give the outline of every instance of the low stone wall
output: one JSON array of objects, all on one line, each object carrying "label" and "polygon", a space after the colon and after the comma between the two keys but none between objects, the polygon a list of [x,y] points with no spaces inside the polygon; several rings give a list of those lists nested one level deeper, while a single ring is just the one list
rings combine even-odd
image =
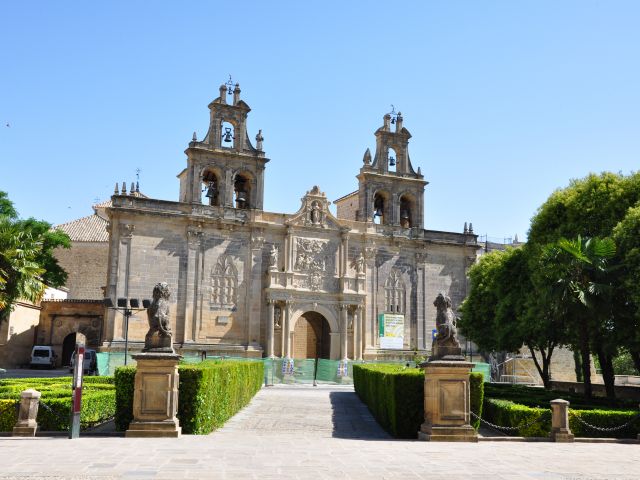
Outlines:
[{"label": "low stone wall", "polygon": [[[620,385],[615,385],[615,391],[616,397],[622,399],[628,399],[640,401],[640,386]],[[572,393],[584,393],[584,383],[580,382],[551,381],[551,388],[554,390]],[[605,385],[601,383],[592,383],[592,389],[593,395],[600,397],[606,397]]]}]

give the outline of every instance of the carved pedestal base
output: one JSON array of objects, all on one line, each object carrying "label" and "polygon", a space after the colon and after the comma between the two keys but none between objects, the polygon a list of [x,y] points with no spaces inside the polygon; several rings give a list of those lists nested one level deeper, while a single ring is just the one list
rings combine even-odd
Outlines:
[{"label": "carved pedestal base", "polygon": [[12,431],[12,436],[31,437],[35,436],[38,426],[36,421],[41,394],[42,393],[33,389],[28,389],[21,392],[21,399],[18,420]]},{"label": "carved pedestal base", "polygon": [[469,374],[473,364],[468,362],[460,361],[440,361],[428,361],[420,366],[425,369],[424,402],[425,420],[418,433],[418,439],[428,441],[456,441],[477,442],[477,434],[470,424],[470,397]]},{"label": "carved pedestal base", "polygon": [[133,408],[133,419],[126,433],[126,437],[179,437],[182,429],[176,416],[178,401],[178,368],[179,355],[167,353],[143,353],[133,356],[137,363]]}]

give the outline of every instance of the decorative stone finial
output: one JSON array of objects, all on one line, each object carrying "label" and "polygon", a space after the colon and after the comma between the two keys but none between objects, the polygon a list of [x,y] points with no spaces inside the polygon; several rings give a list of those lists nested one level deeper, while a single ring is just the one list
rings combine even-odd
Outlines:
[{"label": "decorative stone finial", "polygon": [[121,193],[122,195],[126,195],[127,193],[126,186],[126,182],[122,182],[122,188]]},{"label": "decorative stone finial", "polygon": [[226,104],[227,85],[223,84],[219,87],[220,96],[219,97],[220,103],[225,104]]},{"label": "decorative stone finial", "polygon": [[197,142],[197,135],[195,131],[193,133],[192,140],[193,142]]},{"label": "decorative stone finial", "polygon": [[364,164],[366,165],[370,165],[372,160],[372,156],[369,148],[367,148],[364,154],[363,161]]},{"label": "decorative stone finial", "polygon": [[417,175],[422,175],[421,173],[421,169],[419,166],[417,170]]},{"label": "decorative stone finial", "polygon": [[467,233],[471,234],[475,233],[473,231],[473,226],[471,222],[469,224],[469,232]]},{"label": "decorative stone finial", "polygon": [[383,118],[383,128],[385,131],[389,131],[390,129],[391,114],[385,114]]},{"label": "decorative stone finial", "polygon": [[518,234],[516,233],[514,237],[514,243],[519,243]]},{"label": "decorative stone finial", "polygon": [[402,132],[401,131],[403,127],[403,118],[401,112],[398,112],[396,118],[396,133]]},{"label": "decorative stone finial", "polygon": [[136,182],[136,193],[140,193],[139,187],[139,183],[137,180]]},{"label": "decorative stone finial", "polygon": [[239,85],[239,83],[236,83],[233,92],[233,105],[237,105],[239,103],[240,99],[240,95],[241,91]]},{"label": "decorative stone finial", "polygon": [[117,181],[115,184],[114,193],[114,195],[118,195],[119,193],[119,186]]},{"label": "decorative stone finial", "polygon": [[470,233],[469,232],[467,222],[465,222],[464,225],[463,233],[466,234]]},{"label": "decorative stone finial", "polygon": [[135,192],[135,183],[133,182],[131,182],[130,192],[129,192],[132,196]]},{"label": "decorative stone finial", "polygon": [[262,151],[263,149],[263,142],[264,138],[262,134],[262,131],[261,128],[255,138],[256,140],[256,148],[258,151]]}]

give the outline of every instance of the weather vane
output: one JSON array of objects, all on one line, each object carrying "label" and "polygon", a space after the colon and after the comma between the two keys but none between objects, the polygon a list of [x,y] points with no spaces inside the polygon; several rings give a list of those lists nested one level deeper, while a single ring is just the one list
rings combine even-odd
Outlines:
[{"label": "weather vane", "polygon": [[227,87],[227,94],[231,95],[233,93],[233,89],[234,85],[233,83],[231,74],[229,74],[229,79],[225,84]]}]

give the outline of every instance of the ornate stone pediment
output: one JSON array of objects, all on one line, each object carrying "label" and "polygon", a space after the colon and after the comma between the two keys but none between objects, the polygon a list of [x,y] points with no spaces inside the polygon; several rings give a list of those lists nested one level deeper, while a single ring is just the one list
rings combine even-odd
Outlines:
[{"label": "ornate stone pediment", "polygon": [[327,199],[325,193],[320,191],[318,186],[314,186],[301,200],[302,204],[301,208],[289,219],[285,222],[287,225],[300,226],[329,229],[338,229],[341,227],[337,219],[333,216],[329,210],[330,203]]}]

